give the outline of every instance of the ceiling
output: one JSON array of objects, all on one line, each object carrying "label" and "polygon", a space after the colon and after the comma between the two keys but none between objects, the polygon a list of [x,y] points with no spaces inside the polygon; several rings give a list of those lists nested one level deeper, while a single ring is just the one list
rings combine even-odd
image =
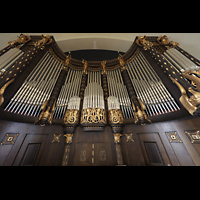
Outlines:
[{"label": "ceiling", "polygon": [[[170,41],[172,41],[180,43],[180,47],[187,51],[194,56],[200,60],[200,33],[23,33],[30,35],[41,35],[41,34],[54,36],[55,39],[62,51],[66,52],[75,50],[88,49],[99,49],[114,50],[124,52],[126,52],[132,44],[136,36],[141,36],[145,35],[150,36],[154,36],[167,35]],[[0,49],[1,49],[7,46],[7,42],[17,39],[20,33],[0,33]]]}]

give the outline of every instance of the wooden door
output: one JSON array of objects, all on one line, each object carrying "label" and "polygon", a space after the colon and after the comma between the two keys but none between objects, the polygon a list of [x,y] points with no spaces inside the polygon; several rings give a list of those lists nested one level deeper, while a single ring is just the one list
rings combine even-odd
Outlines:
[{"label": "wooden door", "polygon": [[43,152],[44,152],[45,145],[48,134],[26,134],[26,136],[17,155],[13,164],[15,166],[36,166],[41,165],[42,159],[45,156]]},{"label": "wooden door", "polygon": [[111,143],[76,143],[75,146],[75,151],[73,161],[73,165],[76,166],[112,166],[114,165],[112,157]]},{"label": "wooden door", "polygon": [[170,161],[167,153],[161,139],[158,132],[148,132],[146,133],[138,133],[138,135],[141,147],[145,162],[145,165],[150,166],[167,166],[171,165],[171,163]]}]

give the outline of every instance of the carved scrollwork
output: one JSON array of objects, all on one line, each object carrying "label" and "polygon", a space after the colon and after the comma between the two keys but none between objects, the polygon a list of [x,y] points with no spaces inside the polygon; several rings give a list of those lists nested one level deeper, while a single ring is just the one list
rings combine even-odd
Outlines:
[{"label": "carved scrollwork", "polygon": [[64,114],[64,119],[63,124],[66,124],[64,125],[69,124],[78,124],[79,116],[79,110],[75,109],[67,109],[65,115]]},{"label": "carved scrollwork", "polygon": [[112,109],[108,111],[108,118],[109,124],[123,124],[124,122],[124,121],[121,109]]},{"label": "carved scrollwork", "polygon": [[20,34],[20,35],[17,40],[12,41],[8,42],[9,45],[14,48],[14,47],[19,48],[21,44],[25,44],[27,42],[31,40],[31,37],[30,39],[29,35]]},{"label": "carved scrollwork", "polygon": [[81,119],[81,124],[90,123],[101,123],[106,124],[106,116],[105,109],[97,108],[86,108],[88,109],[84,109],[82,110]]}]

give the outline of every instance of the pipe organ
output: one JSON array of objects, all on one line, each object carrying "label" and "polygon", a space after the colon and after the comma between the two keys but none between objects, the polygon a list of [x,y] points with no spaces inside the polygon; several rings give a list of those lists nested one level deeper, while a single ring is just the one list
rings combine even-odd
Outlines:
[{"label": "pipe organ", "polygon": [[[28,118],[36,125],[45,126],[53,124],[59,124],[63,126],[64,134],[66,138],[65,145],[65,151],[61,165],[67,165],[73,135],[77,126],[80,126],[84,132],[100,132],[104,131],[106,126],[110,126],[114,137],[114,141],[116,152],[118,165],[123,165],[122,150],[120,144],[120,138],[123,133],[123,127],[127,124],[145,125],[159,121],[169,120],[171,116],[176,116],[173,118],[190,117],[200,117],[200,61],[178,46],[180,44],[168,40],[166,36],[154,37],[138,36],[128,51],[116,59],[103,61],[95,61],[77,60],[73,58],[70,52],[65,54],[60,50],[52,36],[26,36],[22,34],[16,41],[9,42],[7,47],[0,51],[0,108],[2,113],[1,119],[5,116],[13,117],[21,119]],[[15,87],[18,77],[24,77],[22,84]],[[11,98],[7,98],[6,90],[13,87]],[[168,87],[168,84],[173,84],[174,88]],[[34,68],[27,72],[30,67]]]},{"label": "pipe organ", "polygon": [[[59,84],[57,98],[52,101],[55,105],[53,109],[52,118],[55,120],[63,120],[71,98],[76,97],[80,97],[81,117],[80,122],[82,125],[86,123],[96,123],[99,119],[103,119],[102,124],[107,124],[106,114],[109,106],[114,105],[112,102],[116,98],[125,121],[138,118],[135,116],[139,108],[139,114],[144,111],[146,118],[173,112],[179,111],[180,107],[170,92],[165,86],[162,81],[149,62],[142,51],[142,47],[147,50],[151,48],[153,53],[153,44],[147,40],[146,37],[138,37],[132,45],[135,47],[132,53],[128,58],[124,60],[128,55],[120,55],[111,69],[109,61],[102,61],[98,67],[88,66],[88,62],[84,60],[77,64],[70,54],[64,59],[60,58],[50,46],[42,57],[4,108],[6,112],[33,117],[39,117],[41,110],[51,97],[62,71],[66,71],[63,77],[64,82]],[[169,42],[165,35],[157,39],[157,45],[154,47],[158,49],[158,42],[161,48],[166,48],[161,54],[157,51],[157,58],[163,57],[170,66],[174,73],[179,74],[181,80],[188,88],[200,90],[198,60],[193,57],[182,49],[175,43]],[[12,73],[12,68],[19,65],[20,62],[31,51],[27,52],[26,48],[20,48],[21,44],[28,47],[29,42],[32,42],[30,48],[35,50],[34,46],[44,49],[43,45],[52,43],[52,39],[48,36],[42,36],[42,39],[34,42],[29,37],[22,34],[18,40],[8,43],[19,47],[14,49],[9,47],[0,57],[1,81],[8,74]],[[169,74],[169,76],[173,81],[177,81],[178,79]],[[5,91],[7,85],[0,90]],[[165,72],[169,71],[167,67]],[[175,45],[173,49],[171,45]],[[188,92],[191,96],[192,92]],[[11,78],[5,79],[10,80]]]}]

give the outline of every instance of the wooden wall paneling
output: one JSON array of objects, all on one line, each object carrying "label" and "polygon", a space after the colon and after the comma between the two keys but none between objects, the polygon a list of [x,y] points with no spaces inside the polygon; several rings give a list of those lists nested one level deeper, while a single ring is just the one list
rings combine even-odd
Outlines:
[{"label": "wooden wall paneling", "polygon": [[37,134],[33,133],[35,134],[26,134],[26,136],[15,159],[13,166],[32,166],[36,165],[36,166],[40,165],[40,164],[42,160],[45,157],[44,153],[44,149],[46,144],[46,141],[48,134]]},{"label": "wooden wall paneling", "polygon": [[[163,147],[161,151],[166,151],[172,166],[185,165],[200,165],[200,143],[192,144],[190,140],[184,131],[187,130],[200,130],[199,118],[195,119],[191,119],[177,120],[165,122],[154,123],[143,126],[140,126],[132,124],[124,126],[123,135],[121,138],[122,152],[125,165],[132,166],[142,166],[146,164],[142,152],[145,147],[141,145],[141,140],[147,138],[146,142],[154,142],[159,140],[154,138],[160,138],[159,146],[161,142]],[[0,145],[0,165],[10,166],[22,162],[15,160],[23,147],[26,152],[26,155],[32,155],[32,160],[29,161],[25,159],[22,163],[29,164],[34,161],[34,152],[36,151],[35,156],[41,147],[37,142],[34,142],[34,136],[41,135],[45,140],[46,145],[43,148],[43,155],[41,160],[35,164],[42,165],[61,165],[64,147],[63,129],[61,125],[54,125],[42,127],[27,123],[23,123],[0,120],[0,143],[4,140],[6,133],[19,134],[16,139],[14,145],[8,144]],[[112,130],[110,126],[106,126],[104,132],[83,132],[81,126],[78,126],[75,131],[69,157],[69,165],[73,165],[75,153],[76,144],[86,143],[90,146],[94,145],[95,156],[99,156],[98,153],[101,149],[101,147],[108,151],[107,158],[111,157],[112,165],[116,165],[117,162]],[[177,131],[180,138],[183,143],[169,143],[168,137],[164,132]],[[52,143],[54,133],[61,134],[59,143]],[[132,133],[133,142],[126,142],[126,138],[125,134],[129,134]],[[27,134],[32,135],[32,142],[29,136],[30,143],[27,143],[26,149],[23,145],[27,142]],[[154,148],[156,146],[150,144],[150,148]],[[142,132],[145,136],[140,136]],[[95,160],[99,162],[97,157]],[[25,154],[21,153],[23,157]],[[166,161],[165,164],[169,164]],[[111,163],[107,164],[111,166]],[[33,153],[31,154],[31,149]]]},{"label": "wooden wall paneling", "polygon": [[[184,131],[187,130],[199,130],[200,128],[199,120],[197,117],[196,119],[178,120],[172,122],[175,126],[178,133],[186,148],[188,153],[195,164],[196,165],[200,166],[200,145],[198,144],[191,144],[190,140],[187,135],[186,135]],[[183,159],[184,161],[184,158]]]},{"label": "wooden wall paneling", "polygon": [[172,166],[180,166],[179,160],[178,159],[171,145],[170,145],[169,141],[166,136],[165,131],[166,131],[164,127],[162,122],[161,122],[154,124],[154,125],[157,131],[159,131],[159,134],[165,148],[170,159]]},{"label": "wooden wall paneling", "polygon": [[32,124],[7,121],[0,120],[0,126],[7,127],[1,130],[0,131],[1,142],[4,137],[6,133],[16,133],[18,132],[19,134],[16,141],[14,145],[0,145],[0,165],[4,165],[8,166],[12,165],[21,147],[22,146],[27,133],[33,134],[47,135],[46,139],[45,140],[47,144],[44,149],[44,152],[45,156],[42,160],[40,164],[41,165],[60,165],[62,160],[64,144],[64,139],[62,135],[61,135],[60,139],[60,143],[52,143],[54,133],[62,133],[63,129],[61,125],[55,125],[44,127],[37,126]]},{"label": "wooden wall paneling", "polygon": [[[60,125],[52,125],[48,127],[45,128],[47,128],[45,131],[48,135],[46,143],[46,147],[44,151],[45,156],[46,155],[43,159],[41,163],[41,165],[46,166],[60,166],[62,161],[64,150],[65,141],[65,137],[63,135],[63,127]],[[61,134],[60,138],[59,139],[60,142],[56,142],[52,143],[52,142],[54,138],[54,134]]]},{"label": "wooden wall paneling", "polygon": [[[1,159],[4,159],[4,162],[1,164],[6,166],[10,166],[12,165],[15,158],[25,137],[25,133],[27,129],[28,132],[27,126],[26,124],[14,122],[0,120],[0,127],[3,123],[4,124],[6,125],[6,129],[4,129],[0,131],[0,135],[5,135],[7,133],[19,133],[19,134],[16,141],[14,145],[11,144],[9,151],[7,151],[7,153],[6,157],[2,158],[2,154],[0,150],[0,155]],[[5,145],[1,145],[0,148],[5,148]]]},{"label": "wooden wall paneling", "polygon": [[[174,121],[172,122],[168,122],[162,123],[162,129],[164,129],[166,133],[167,132],[176,131],[178,135],[178,136],[182,142],[183,143],[177,142],[173,142],[172,140],[171,144],[168,139],[168,141],[173,149],[179,162],[181,166],[192,166],[196,164],[193,161],[193,160],[186,147],[189,145],[190,147],[190,145],[183,137],[182,130],[177,126],[178,124]],[[180,120],[179,122],[184,130],[184,122],[180,123]],[[169,137],[166,134],[164,135],[167,137]]]},{"label": "wooden wall paneling", "polygon": [[[187,142],[189,140],[188,144],[191,144],[187,146],[191,146],[192,147],[188,149],[188,152],[191,152],[191,157],[192,155],[194,162],[197,164],[195,165],[200,165],[199,158],[200,160],[199,156],[200,158],[200,143],[194,143],[192,144],[190,139],[188,138]],[[185,131],[195,130],[194,131],[200,130],[200,126],[199,119],[197,118],[193,120],[189,120],[189,121],[185,127],[184,126],[184,131],[182,131],[180,132],[184,134],[181,135],[185,135],[183,136],[185,140],[186,137],[185,136],[186,135]],[[189,128],[190,126],[190,130]],[[197,155],[198,153],[198,157]]]},{"label": "wooden wall paneling", "polygon": [[144,132],[146,133],[139,132],[141,133],[137,133],[137,134],[139,138],[143,154],[147,166],[167,166],[171,165],[171,163],[165,148],[160,137],[158,132]]},{"label": "wooden wall paneling", "polygon": [[113,155],[111,147],[111,143],[107,142],[103,142],[105,143],[94,143],[94,166],[112,166],[113,164]]},{"label": "wooden wall paneling", "polygon": [[[100,162],[97,157],[99,157],[98,153],[101,149],[100,147],[104,148],[106,152],[106,157],[111,159],[109,160],[111,161],[107,160],[104,164],[104,162],[101,162],[101,165],[116,165],[116,155],[114,145],[114,141],[112,133],[111,128],[110,126],[106,126],[104,131],[102,132],[85,132],[83,131],[81,126],[78,126],[74,134],[73,138],[73,142],[72,142],[69,156],[69,160],[68,165],[71,166],[75,165],[76,166],[85,166],[98,165]],[[87,160],[80,162],[80,159],[81,153],[84,148],[86,152],[86,158]],[[92,163],[92,156],[91,158],[92,152],[92,144],[94,144],[94,155],[96,159],[95,160],[93,165]],[[83,153],[84,155],[84,150]]]},{"label": "wooden wall paneling", "polygon": [[[142,153],[138,138],[136,133],[135,128],[136,125],[127,125],[124,127],[123,134],[123,135],[121,139],[122,143],[122,151],[124,162],[125,165],[130,166],[143,166],[145,163]],[[131,142],[126,142],[126,135],[124,134],[131,134],[132,132],[132,138],[134,141],[135,142],[129,141]]]}]

